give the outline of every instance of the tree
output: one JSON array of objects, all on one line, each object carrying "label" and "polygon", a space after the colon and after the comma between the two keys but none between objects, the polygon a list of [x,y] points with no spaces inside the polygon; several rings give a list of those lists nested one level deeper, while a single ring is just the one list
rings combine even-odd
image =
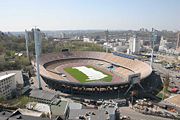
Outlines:
[{"label": "tree", "polygon": [[169,88],[170,79],[170,75],[168,74],[167,73],[164,79],[164,85],[167,91],[168,86]]},{"label": "tree", "polygon": [[0,103],[4,101],[4,99],[1,95],[0,99]]},{"label": "tree", "polygon": [[165,95],[167,94],[170,81],[170,75],[168,74],[166,74],[164,79],[163,80],[163,95],[162,99],[164,99]]},{"label": "tree", "polygon": [[1,43],[0,46],[0,54],[5,51],[3,50],[5,49]]},{"label": "tree", "polygon": [[15,53],[15,51],[13,51],[7,50],[6,52],[6,56],[9,57],[14,57]]}]

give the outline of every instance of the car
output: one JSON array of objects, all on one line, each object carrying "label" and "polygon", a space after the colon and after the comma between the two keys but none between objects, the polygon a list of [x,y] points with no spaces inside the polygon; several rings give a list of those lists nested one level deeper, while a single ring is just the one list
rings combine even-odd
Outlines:
[{"label": "car", "polygon": [[176,78],[180,79],[180,76],[177,76],[176,74]]},{"label": "car", "polygon": [[171,89],[172,94],[173,93],[177,93],[179,91],[178,87],[175,87]]},{"label": "car", "polygon": [[33,78],[30,78],[29,81],[32,82],[33,82]]},{"label": "car", "polygon": [[61,75],[62,77],[66,77],[66,75],[64,74]]},{"label": "car", "polygon": [[34,82],[31,82],[31,84],[34,84]]}]

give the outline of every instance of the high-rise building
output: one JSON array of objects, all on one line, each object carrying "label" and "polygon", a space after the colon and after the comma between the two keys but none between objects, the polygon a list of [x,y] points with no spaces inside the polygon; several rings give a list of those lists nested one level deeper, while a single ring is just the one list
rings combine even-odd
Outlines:
[{"label": "high-rise building", "polygon": [[130,37],[129,42],[129,53],[135,54],[139,53],[140,47],[140,41],[138,41],[136,36],[132,36],[134,37]]},{"label": "high-rise building", "polygon": [[178,32],[177,35],[177,41],[176,48],[179,49],[180,49],[180,32]]},{"label": "high-rise building", "polygon": [[105,32],[105,39],[107,44],[106,47],[106,52],[108,52],[109,39],[109,31],[107,29]]},{"label": "high-rise building", "polygon": [[65,33],[62,32],[60,35],[60,38],[65,38],[66,37]]}]

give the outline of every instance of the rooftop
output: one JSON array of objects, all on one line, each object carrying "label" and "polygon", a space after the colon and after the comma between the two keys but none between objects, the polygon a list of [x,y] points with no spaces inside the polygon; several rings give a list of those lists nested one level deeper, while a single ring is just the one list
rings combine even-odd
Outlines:
[{"label": "rooftop", "polygon": [[40,103],[33,102],[29,102],[26,106],[26,108],[32,110],[46,113],[50,113],[50,108],[48,104]]},{"label": "rooftop", "polygon": [[41,90],[35,89],[37,90],[33,90],[31,91],[29,96],[37,99],[42,99],[46,100],[51,101],[53,100],[56,94],[57,93],[52,93],[47,91]]},{"label": "rooftop", "polygon": [[8,74],[15,73],[16,75],[15,74],[15,79],[18,84],[24,84],[23,80],[22,71],[18,70],[10,70],[12,71],[8,71],[0,72],[0,76],[7,75]]},{"label": "rooftop", "polygon": [[43,114],[41,112],[29,110],[27,109],[19,109],[21,108],[17,109],[14,113],[18,111],[23,115],[31,116],[38,117],[39,117]]},{"label": "rooftop", "polygon": [[0,76],[0,81],[10,77],[15,75],[17,73],[10,73],[8,74],[7,74]]},{"label": "rooftop", "polygon": [[78,103],[70,102],[72,103],[69,103],[70,110],[73,109],[82,109],[82,104]]},{"label": "rooftop", "polygon": [[15,113],[5,111],[1,111],[0,114],[0,120],[19,120],[17,119],[24,120],[51,120],[48,118],[35,117],[31,116],[23,115],[22,114],[17,112]]},{"label": "rooftop", "polygon": [[180,95],[179,94],[174,96],[173,96],[166,99],[165,100],[165,101],[178,107],[180,107]]},{"label": "rooftop", "polygon": [[53,116],[58,116],[65,115],[66,112],[68,108],[68,102],[66,101],[62,101],[57,105],[52,105],[50,106],[51,110]]},{"label": "rooftop", "polygon": [[71,111],[70,109],[69,120],[79,120],[79,118],[84,116],[84,117],[88,118],[86,117],[90,117],[91,119],[92,120],[105,120],[110,118],[108,117],[110,117],[108,112],[106,110],[102,110],[90,109],[79,109],[81,110],[77,109],[72,109]]}]

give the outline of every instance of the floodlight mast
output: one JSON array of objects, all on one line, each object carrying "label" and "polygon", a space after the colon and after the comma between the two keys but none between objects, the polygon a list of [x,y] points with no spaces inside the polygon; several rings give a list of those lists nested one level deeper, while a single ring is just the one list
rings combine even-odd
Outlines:
[{"label": "floodlight mast", "polygon": [[40,77],[40,73],[39,62],[39,58],[41,51],[40,52],[41,48],[41,34],[40,30],[35,27],[34,32],[35,47],[36,61],[37,75],[37,79],[39,83],[39,89],[42,89]]},{"label": "floodlight mast", "polygon": [[26,46],[26,54],[28,58],[29,61],[29,50],[28,48],[29,44],[28,46],[29,42],[29,37],[28,32],[29,31],[25,30],[25,34]]}]

